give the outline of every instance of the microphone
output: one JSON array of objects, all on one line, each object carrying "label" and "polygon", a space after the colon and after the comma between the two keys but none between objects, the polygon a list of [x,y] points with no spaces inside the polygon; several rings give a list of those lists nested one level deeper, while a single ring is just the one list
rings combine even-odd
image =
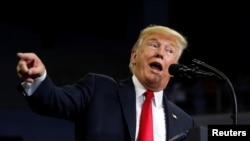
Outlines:
[{"label": "microphone", "polygon": [[168,141],[181,141],[185,139],[188,135],[188,131],[184,132],[183,132],[179,134],[178,134],[175,136],[169,139]]},{"label": "microphone", "polygon": [[219,76],[214,73],[210,72],[202,71],[204,70],[199,70],[198,67],[190,68],[182,64],[171,64],[169,67],[169,73],[172,75],[182,77],[186,77],[192,79],[190,78],[197,77],[213,77],[220,78]]}]

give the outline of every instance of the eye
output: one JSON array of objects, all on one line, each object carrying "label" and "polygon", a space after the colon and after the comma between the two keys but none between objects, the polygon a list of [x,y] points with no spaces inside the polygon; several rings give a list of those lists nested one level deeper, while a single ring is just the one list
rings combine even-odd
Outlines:
[{"label": "eye", "polygon": [[150,42],[149,45],[149,46],[154,48],[158,48],[158,44],[154,42]]},{"label": "eye", "polygon": [[167,48],[166,51],[167,53],[171,53],[172,54],[174,52],[173,49],[169,48]]}]

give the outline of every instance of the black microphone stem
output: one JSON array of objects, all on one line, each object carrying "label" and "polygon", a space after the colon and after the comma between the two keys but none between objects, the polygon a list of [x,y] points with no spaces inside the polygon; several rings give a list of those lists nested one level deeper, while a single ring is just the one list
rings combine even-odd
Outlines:
[{"label": "black microphone stem", "polygon": [[219,75],[226,81],[230,88],[233,95],[233,98],[231,98],[231,103],[233,106],[233,114],[231,118],[233,119],[233,124],[236,125],[237,125],[238,117],[238,113],[237,100],[234,88],[231,82],[228,78],[227,76],[217,69],[199,60],[195,59],[191,60],[195,63],[203,66],[210,69],[215,72]]}]

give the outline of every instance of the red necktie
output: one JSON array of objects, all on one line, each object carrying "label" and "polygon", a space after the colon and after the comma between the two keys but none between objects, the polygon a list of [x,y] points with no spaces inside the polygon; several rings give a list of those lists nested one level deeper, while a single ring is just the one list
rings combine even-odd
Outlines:
[{"label": "red necktie", "polygon": [[153,92],[149,90],[147,90],[144,94],[145,98],[146,97],[144,102],[142,106],[141,115],[139,130],[138,137],[138,141],[153,141],[153,125],[152,108],[152,99],[154,96]]}]

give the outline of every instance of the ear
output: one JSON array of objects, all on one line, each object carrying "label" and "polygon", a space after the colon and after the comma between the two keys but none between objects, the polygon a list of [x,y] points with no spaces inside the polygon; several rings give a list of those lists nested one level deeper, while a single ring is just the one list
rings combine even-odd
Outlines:
[{"label": "ear", "polygon": [[132,64],[136,63],[136,60],[137,54],[136,50],[133,50],[131,53],[131,57],[130,55],[131,59]]}]

